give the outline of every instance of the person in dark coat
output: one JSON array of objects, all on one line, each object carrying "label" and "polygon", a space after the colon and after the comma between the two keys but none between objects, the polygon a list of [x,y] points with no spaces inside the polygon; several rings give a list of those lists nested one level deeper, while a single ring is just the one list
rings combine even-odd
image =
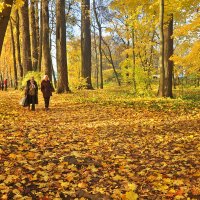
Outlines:
[{"label": "person in dark coat", "polygon": [[32,104],[31,110],[35,111],[35,104],[38,104],[38,86],[35,80],[34,81],[34,77],[31,77],[31,79],[27,81],[25,93],[26,96],[27,94],[27,101],[29,111],[30,109],[30,104]]},{"label": "person in dark coat", "polygon": [[46,112],[49,108],[50,97],[52,96],[52,91],[53,93],[54,89],[49,79],[48,75],[45,75],[41,83],[41,90],[43,94],[45,106],[45,108]]}]

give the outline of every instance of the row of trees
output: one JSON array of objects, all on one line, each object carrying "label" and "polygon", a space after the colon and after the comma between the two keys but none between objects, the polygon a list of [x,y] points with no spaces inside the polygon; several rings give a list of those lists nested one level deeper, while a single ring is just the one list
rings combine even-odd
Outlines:
[{"label": "row of trees", "polygon": [[[92,89],[94,85],[103,89],[106,79],[110,79],[105,75],[110,73],[109,77],[114,77],[118,85],[122,83],[131,84],[134,92],[137,93],[140,88],[147,89],[151,89],[152,79],[153,75],[159,76],[159,86],[158,95],[161,96],[173,97],[172,88],[173,80],[181,74],[194,73],[198,75],[199,45],[199,37],[198,33],[199,23],[198,0],[189,0],[182,2],[175,0],[171,2],[163,0],[140,0],[142,1],[128,0],[123,1],[115,0],[94,0],[91,2],[88,0],[77,1],[73,0],[68,1],[60,0],[53,1],[49,0],[30,0],[30,2],[21,0],[16,0],[14,7],[12,0],[5,0],[4,7],[0,20],[1,29],[0,48],[4,38],[4,49],[6,53],[11,40],[13,62],[10,64],[13,66],[12,75],[15,80],[22,79],[28,71],[41,71],[53,77],[55,84],[57,81],[57,89],[59,93],[69,91],[69,81],[73,82],[76,77],[79,83],[83,82],[84,87]],[[3,37],[9,20],[10,27],[5,38]],[[5,64],[5,52],[1,59],[1,66]],[[8,17],[12,8],[11,18]],[[54,60],[54,53],[56,50],[56,55]],[[10,4],[12,6],[5,6],[6,4]],[[68,82],[68,75],[70,79]]]},{"label": "row of trees", "polygon": [[[14,77],[15,82],[18,82],[18,78],[22,79],[29,71],[41,71],[49,76],[51,80],[53,74],[54,79],[57,84],[57,92],[60,93],[71,90],[69,88],[68,80],[66,40],[66,8],[65,1],[61,0],[56,0],[55,8],[56,22],[56,47],[57,81],[56,78],[52,63],[50,29],[49,14],[50,0],[37,1],[33,0],[29,1],[20,2],[16,2],[16,6],[13,6],[13,1],[9,0],[4,2],[5,9],[4,7],[1,17],[0,23],[3,24],[2,29],[0,45],[2,50],[3,41],[8,22],[10,23],[10,30],[13,55]],[[91,62],[90,19],[89,15],[90,1],[86,0],[81,2],[82,10],[81,32],[82,38],[82,52],[83,56],[82,63],[82,77],[87,80],[87,88],[92,88],[91,79]],[[15,27],[15,35],[13,29],[13,23]],[[10,18],[11,9],[13,10]]]}]

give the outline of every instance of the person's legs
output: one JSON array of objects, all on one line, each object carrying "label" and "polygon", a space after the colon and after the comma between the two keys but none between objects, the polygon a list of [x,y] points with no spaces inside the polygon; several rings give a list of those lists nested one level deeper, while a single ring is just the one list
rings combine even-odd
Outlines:
[{"label": "person's legs", "polygon": [[50,97],[46,97],[44,98],[45,104],[45,109],[47,110],[49,107],[49,103]]},{"label": "person's legs", "polygon": [[32,110],[35,111],[35,96],[31,96],[32,98]]}]

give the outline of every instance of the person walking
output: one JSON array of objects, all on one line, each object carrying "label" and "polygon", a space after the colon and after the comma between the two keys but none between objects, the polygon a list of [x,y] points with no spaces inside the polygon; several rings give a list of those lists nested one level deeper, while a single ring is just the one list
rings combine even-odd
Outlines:
[{"label": "person walking", "polygon": [[[31,79],[27,81],[25,93],[26,96],[27,94],[27,102],[29,111],[31,109],[33,111],[35,111],[35,104],[38,104],[38,88],[37,83],[34,79],[34,77],[31,77]],[[30,104],[32,104],[32,105],[30,109]]]},{"label": "person walking", "polygon": [[54,89],[49,79],[48,75],[44,75],[43,79],[41,83],[41,90],[43,94],[45,106],[45,109],[46,111],[49,110],[49,106],[50,98],[52,95],[52,91],[53,93]]}]

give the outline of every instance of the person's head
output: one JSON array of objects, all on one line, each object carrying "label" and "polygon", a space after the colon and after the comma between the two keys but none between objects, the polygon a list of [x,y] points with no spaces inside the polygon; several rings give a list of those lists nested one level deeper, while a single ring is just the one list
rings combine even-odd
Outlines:
[{"label": "person's head", "polygon": [[44,75],[43,80],[48,81],[46,80],[50,80],[49,79],[48,75]]},{"label": "person's head", "polygon": [[29,79],[32,81],[34,81],[34,77],[33,76]]}]

